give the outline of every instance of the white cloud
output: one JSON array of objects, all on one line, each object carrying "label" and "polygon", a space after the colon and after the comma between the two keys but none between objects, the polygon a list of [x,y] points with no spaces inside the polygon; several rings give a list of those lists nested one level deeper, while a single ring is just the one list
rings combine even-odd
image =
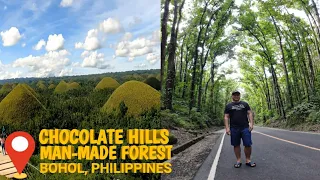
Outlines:
[{"label": "white cloud", "polygon": [[71,66],[74,67],[81,67],[81,64],[78,62],[72,62]]},{"label": "white cloud", "polygon": [[103,33],[115,34],[120,32],[123,31],[123,30],[122,26],[118,20],[112,18],[108,18],[108,19],[103,21],[103,22],[100,23],[99,27],[100,31],[105,32]]},{"label": "white cloud", "polygon": [[146,68],[147,67],[146,64],[142,63],[142,64],[137,65],[134,67],[139,68]]},{"label": "white cloud", "polygon": [[31,76],[38,77],[59,76],[61,76],[61,72],[63,75],[67,75],[66,72],[70,72],[71,71],[66,71],[65,67],[69,65],[70,61],[66,56],[70,54],[68,51],[64,50],[59,50],[61,51],[51,51],[41,56],[34,56],[30,55],[26,57],[17,59],[12,63],[12,67],[16,68],[17,67],[28,68]]},{"label": "white cloud", "polygon": [[60,6],[64,7],[68,7],[72,6],[73,2],[73,0],[62,0],[60,4]]},{"label": "white cloud", "polygon": [[159,30],[157,30],[153,32],[152,37],[152,41],[157,43],[161,42],[161,37],[160,39],[161,35],[161,31]]},{"label": "white cloud", "polygon": [[72,68],[70,69],[64,68],[66,69],[62,69],[59,74],[58,76],[67,76],[72,74],[73,70]]},{"label": "white cloud", "polygon": [[[153,52],[154,47],[159,49],[160,47],[156,46],[160,43],[160,31],[154,31],[150,39],[148,39],[144,37],[140,37],[131,41],[128,40],[132,38],[132,33],[127,33],[122,37],[122,41],[119,42],[115,48],[115,55],[118,57],[128,57],[129,61],[133,61],[134,58],[139,56],[143,56]],[[155,59],[148,61],[151,63],[155,63]]]},{"label": "white cloud", "polygon": [[147,54],[153,52],[153,49],[150,47],[142,47],[144,48],[136,49],[131,49],[129,55],[130,57],[134,57],[146,55]]},{"label": "white cloud", "polygon": [[133,35],[131,34],[133,33],[127,32],[126,32],[122,38],[122,41],[127,41],[131,40]]},{"label": "white cloud", "polygon": [[103,53],[99,53],[96,51],[92,52],[84,51],[81,55],[84,59],[82,63],[82,67],[87,67],[94,68],[105,69],[110,67],[110,65],[106,63]]},{"label": "white cloud", "polygon": [[16,27],[12,27],[8,30],[0,33],[0,34],[2,38],[3,44],[3,46],[12,46],[16,44],[21,38],[21,36],[19,31]]},{"label": "white cloud", "polygon": [[98,30],[96,29],[92,29],[88,31],[87,36],[84,43],[79,42],[75,44],[75,48],[78,49],[82,49],[82,48],[89,51],[94,50],[100,49],[101,47],[98,37]]},{"label": "white cloud", "polygon": [[[0,71],[4,71],[6,69],[6,65],[3,64],[1,60],[0,61]],[[1,73],[0,72],[0,74],[1,74]]]},{"label": "white cloud", "polygon": [[6,79],[17,78],[21,77],[22,73],[21,71],[10,72],[8,71],[2,71],[0,75],[0,79]]},{"label": "white cloud", "polygon": [[25,47],[26,45],[26,43],[24,43],[20,46]]},{"label": "white cloud", "polygon": [[83,43],[79,42],[77,43],[75,43],[75,47],[76,49],[80,49],[83,48]]},{"label": "white cloud", "polygon": [[84,51],[81,55],[82,58],[84,58],[90,54],[90,52],[88,51]]},{"label": "white cloud", "polygon": [[55,34],[53,35],[49,35],[48,40],[46,46],[46,50],[49,51],[53,51],[60,50],[64,48],[64,41],[65,41],[62,35],[62,34],[57,35]]},{"label": "white cloud", "polygon": [[136,17],[133,17],[133,21],[131,22],[130,22],[129,26],[133,26],[141,23],[142,21],[142,19],[138,17],[134,16]]},{"label": "white cloud", "polygon": [[159,54],[151,53],[147,55],[146,60],[151,64],[155,64],[159,59],[160,61],[160,55]]},{"label": "white cloud", "polygon": [[117,55],[115,56],[122,57],[127,57],[130,51],[129,49],[116,49],[115,54]]},{"label": "white cloud", "polygon": [[46,44],[45,40],[41,39],[33,48],[35,50],[41,50],[42,46],[45,46]]}]

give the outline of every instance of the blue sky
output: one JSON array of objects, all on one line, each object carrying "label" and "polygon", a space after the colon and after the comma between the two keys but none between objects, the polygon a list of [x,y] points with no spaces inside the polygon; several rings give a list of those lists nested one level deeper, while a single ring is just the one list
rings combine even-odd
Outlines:
[{"label": "blue sky", "polygon": [[156,0],[43,0],[0,0],[0,79],[16,78],[21,77],[40,77],[74,75],[122,71],[141,69],[151,69],[160,68],[160,1]]}]

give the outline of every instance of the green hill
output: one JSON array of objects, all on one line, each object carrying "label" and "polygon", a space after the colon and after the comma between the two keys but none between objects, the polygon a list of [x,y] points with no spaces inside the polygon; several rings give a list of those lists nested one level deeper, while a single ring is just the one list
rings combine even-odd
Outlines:
[{"label": "green hill", "polygon": [[6,83],[1,87],[0,92],[0,93],[9,92],[13,89],[12,86],[12,84]]},{"label": "green hill", "polygon": [[63,93],[68,91],[68,84],[63,80],[61,81],[60,82],[56,87],[54,91],[54,93]]},{"label": "green hill", "polygon": [[8,123],[17,123],[25,121],[33,117],[34,114],[41,109],[45,109],[43,105],[41,103],[37,98],[37,94],[35,92],[31,87],[26,84],[19,84],[1,101],[0,106],[0,121],[2,121]]},{"label": "green hill", "polygon": [[99,90],[108,88],[115,89],[119,87],[120,85],[116,80],[110,77],[106,77],[104,78],[99,82],[95,88],[95,90]]},{"label": "green hill", "polygon": [[37,87],[42,90],[46,90],[47,88],[44,81],[40,81],[37,83]]},{"label": "green hill", "polygon": [[127,109],[126,116],[138,116],[144,112],[149,111],[153,108],[156,109],[160,109],[160,93],[148,85],[142,82],[136,81],[128,81],[117,88],[110,97],[101,110],[108,113],[112,113],[119,114],[120,112],[120,105],[123,101]]},{"label": "green hill", "polygon": [[68,86],[68,90],[76,89],[80,88],[80,87],[79,83],[75,82],[71,82],[73,83],[69,83]]},{"label": "green hill", "polygon": [[64,93],[70,90],[74,89],[78,89],[80,87],[79,83],[75,82],[70,83],[66,83],[63,79],[56,87],[54,91],[54,93]]},{"label": "green hill", "polygon": [[50,84],[48,88],[49,89],[55,89],[56,86],[54,84]]}]

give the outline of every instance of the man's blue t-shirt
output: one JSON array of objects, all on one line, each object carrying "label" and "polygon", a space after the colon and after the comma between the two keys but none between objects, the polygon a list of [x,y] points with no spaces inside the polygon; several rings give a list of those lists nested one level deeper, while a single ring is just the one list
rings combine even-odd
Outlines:
[{"label": "man's blue t-shirt", "polygon": [[243,101],[238,101],[240,102],[232,102],[226,105],[224,114],[229,114],[230,118],[230,127],[233,128],[245,128],[249,127],[249,124],[247,111],[251,109],[250,108],[249,104]]}]

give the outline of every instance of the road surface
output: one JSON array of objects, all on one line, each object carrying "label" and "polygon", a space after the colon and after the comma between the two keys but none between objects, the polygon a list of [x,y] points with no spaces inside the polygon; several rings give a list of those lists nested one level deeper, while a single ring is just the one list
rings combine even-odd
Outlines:
[{"label": "road surface", "polygon": [[320,134],[289,131],[268,128],[254,127],[254,131],[252,133],[253,149],[251,161],[256,162],[257,166],[253,168],[245,166],[245,156],[243,150],[243,146],[241,146],[242,154],[241,153],[242,167],[237,169],[232,166],[236,161],[236,159],[230,141],[230,136],[224,134],[224,130],[218,142],[208,157],[202,165],[194,178],[196,180],[225,180],[229,179],[246,180],[252,179],[275,180],[316,180],[320,179]]}]

